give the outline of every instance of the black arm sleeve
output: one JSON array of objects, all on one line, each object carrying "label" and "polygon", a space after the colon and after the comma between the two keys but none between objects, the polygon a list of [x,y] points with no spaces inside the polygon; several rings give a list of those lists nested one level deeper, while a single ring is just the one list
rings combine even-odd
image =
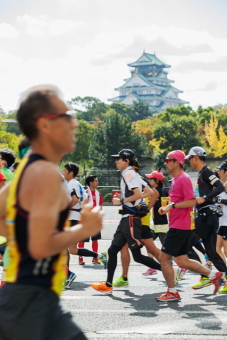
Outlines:
[{"label": "black arm sleeve", "polygon": [[220,203],[225,204],[223,205],[227,205],[227,199],[221,199]]},{"label": "black arm sleeve", "polygon": [[216,197],[218,195],[222,192],[224,191],[224,187],[220,181],[221,180],[218,180],[212,185],[216,188],[213,191],[208,194],[207,195],[208,200],[210,198]]},{"label": "black arm sleeve", "polygon": [[202,182],[207,182],[211,189],[213,186],[213,190],[212,190],[205,195],[207,195],[207,199],[210,199],[215,197],[224,191],[224,187],[221,182],[215,174],[207,167],[206,167],[202,173],[202,174],[201,178]]}]

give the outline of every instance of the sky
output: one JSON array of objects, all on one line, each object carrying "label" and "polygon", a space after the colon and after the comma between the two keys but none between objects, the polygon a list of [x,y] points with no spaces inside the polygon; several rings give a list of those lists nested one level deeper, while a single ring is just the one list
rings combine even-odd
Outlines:
[{"label": "sky", "polygon": [[59,87],[62,91],[66,100],[79,96],[92,96],[108,103],[108,99],[119,95],[114,89],[124,84],[124,79],[130,78],[130,69],[127,64],[136,61],[142,54],[144,50],[148,53],[155,53],[157,57],[167,64],[172,65],[168,70],[168,78],[175,81],[174,86],[183,91],[178,97],[189,102],[195,111],[199,105],[206,107],[227,103],[227,0],[31,0],[0,0],[0,105],[6,113],[17,108],[20,94],[31,86],[39,84],[53,84]]}]

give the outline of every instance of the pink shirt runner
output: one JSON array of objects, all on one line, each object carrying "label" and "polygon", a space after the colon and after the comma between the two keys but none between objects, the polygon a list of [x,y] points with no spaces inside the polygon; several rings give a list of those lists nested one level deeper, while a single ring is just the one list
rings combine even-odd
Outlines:
[{"label": "pink shirt runner", "polygon": [[[189,176],[183,171],[177,176],[178,177],[173,178],[170,189],[169,194],[171,202],[178,203],[183,201],[192,199],[195,197],[191,180]],[[173,228],[177,229],[186,230],[194,229],[194,224],[193,207],[188,208],[173,208],[170,210],[169,221],[169,228]]]}]

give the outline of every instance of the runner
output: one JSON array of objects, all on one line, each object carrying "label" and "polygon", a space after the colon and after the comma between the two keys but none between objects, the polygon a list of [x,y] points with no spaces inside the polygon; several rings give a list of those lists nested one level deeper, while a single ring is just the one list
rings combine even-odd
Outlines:
[{"label": "runner", "polygon": [[[224,161],[218,168],[218,174],[221,181],[225,189],[225,191],[219,194],[218,197],[218,203],[221,204],[223,212],[223,217],[222,215],[219,219],[219,227],[217,235],[217,251],[224,261],[226,264],[227,250],[227,161]],[[218,293],[225,294],[227,294],[227,277],[225,277],[224,283],[224,287],[218,291]],[[222,250],[223,248],[224,252]]]},{"label": "runner", "polygon": [[30,139],[32,148],[29,157],[25,156],[20,163],[11,185],[1,189],[0,210],[0,234],[9,232],[8,243],[10,259],[6,275],[6,283],[0,290],[0,339],[27,340],[83,340],[87,338],[73,320],[71,314],[62,310],[59,301],[59,297],[65,277],[66,249],[87,236],[95,234],[101,229],[102,221],[102,213],[98,207],[93,209],[89,206],[85,206],[81,213],[81,224],[71,228],[66,227],[69,205],[68,197],[57,166],[63,155],[74,150],[75,142],[76,123],[68,113],[68,108],[61,98],[57,88],[50,86],[44,85],[29,89],[23,96],[17,114],[17,118],[21,131]]},{"label": "runner", "polygon": [[[70,226],[76,226],[80,221],[81,217],[80,213],[82,208],[82,204],[88,203],[87,194],[80,183],[80,182],[76,180],[76,176],[78,175],[79,171],[79,167],[76,163],[68,162],[64,167],[64,172],[63,170],[64,177],[67,182],[67,186],[69,194],[70,204],[70,214],[69,216]],[[102,262],[106,268],[106,262],[107,262],[105,254],[99,254],[91,251],[87,249],[80,249],[78,245],[76,244],[69,248],[69,253],[73,255],[79,255],[79,264],[86,264],[81,262],[82,256],[88,257],[99,258]],[[65,284],[65,288],[70,288],[71,284],[75,279],[77,275],[73,272],[69,270],[70,255],[68,255],[67,269],[68,273]]]},{"label": "runner", "polygon": [[0,149],[0,170],[6,179],[6,183],[10,182],[14,176],[14,175],[10,169],[9,169],[13,164],[14,163],[16,158],[16,154],[11,150],[7,148],[2,148],[4,149]]},{"label": "runner", "polygon": [[140,177],[132,168],[135,158],[134,152],[129,149],[123,149],[116,155],[112,155],[115,160],[117,169],[122,172],[121,189],[121,197],[113,197],[113,205],[119,206],[123,205],[121,210],[122,218],[114,236],[112,243],[108,251],[109,258],[108,263],[108,274],[106,283],[100,282],[100,284],[91,284],[91,287],[101,292],[110,293],[113,291],[112,284],[114,274],[117,264],[117,254],[125,245],[127,242],[134,259],[137,262],[160,270],[160,264],[155,261],[150,257],[142,255],[140,249],[143,245],[141,238],[141,215],[145,216],[147,213],[147,206],[142,204],[142,199],[148,196],[148,193],[142,192],[144,187],[142,179]]},{"label": "runner", "polygon": [[[101,206],[102,208],[103,202],[102,194],[97,190],[99,184],[98,179],[96,175],[90,175],[86,177],[85,182],[88,187],[86,191],[89,200],[92,204],[93,207],[97,206]],[[91,237],[90,237],[83,241],[78,244],[79,249],[80,248],[84,248],[84,243],[90,241],[91,238],[92,242],[92,250],[96,253],[98,253],[98,242],[101,238],[101,232],[96,235]],[[92,264],[96,265],[100,265],[101,263],[98,258],[93,257],[92,262]],[[85,263],[82,256],[81,256],[79,260],[79,264],[83,264],[84,265]]]},{"label": "runner", "polygon": [[173,255],[175,261],[180,268],[185,268],[193,272],[208,276],[215,287],[214,294],[216,294],[220,286],[222,277],[222,273],[214,273],[200,264],[199,262],[193,261],[188,258],[189,246],[189,240],[191,235],[191,231],[194,227],[193,207],[196,201],[195,201],[193,189],[191,181],[188,175],[183,170],[183,166],[185,159],[185,154],[180,150],[174,150],[168,154],[165,163],[167,172],[171,174],[173,178],[169,192],[171,203],[164,207],[160,207],[159,212],[161,214],[165,214],[170,210],[169,221],[169,230],[161,250],[160,261],[164,277],[167,283],[168,290],[165,294],[156,298],[157,301],[166,302],[178,301],[181,299],[179,294],[176,289],[174,279],[174,273],[170,260]]},{"label": "runner", "polygon": [[[209,259],[220,272],[227,272],[226,264],[216,251],[217,234],[218,224],[218,216],[216,212],[210,209],[216,209],[214,202],[217,195],[224,191],[223,185],[213,172],[206,166],[206,151],[201,147],[197,146],[190,149],[190,150],[186,157],[189,161],[190,165],[193,169],[198,171],[198,177],[195,190],[197,215],[195,219],[196,234],[199,235],[202,240]],[[212,284],[211,279],[203,275],[197,284],[192,286],[193,289],[200,289],[208,286]]]},{"label": "runner", "polygon": [[[144,198],[144,200],[148,208],[148,213],[143,217],[141,219],[142,228],[141,229],[141,239],[145,246],[150,257],[155,257],[158,262],[160,251],[155,245],[153,241],[153,233],[150,228],[150,219],[151,215],[150,210],[155,203],[158,196],[158,192],[152,188],[152,193],[151,191],[152,196]],[[127,243],[121,250],[122,274],[122,275],[115,280],[112,285],[115,287],[128,286],[129,283],[128,278],[128,273],[130,262],[130,256],[129,252],[128,245]],[[138,174],[140,164],[136,158],[132,167],[134,171]],[[144,191],[149,190],[148,193],[149,194],[151,186],[144,181]],[[152,268],[148,268],[149,271]]]}]

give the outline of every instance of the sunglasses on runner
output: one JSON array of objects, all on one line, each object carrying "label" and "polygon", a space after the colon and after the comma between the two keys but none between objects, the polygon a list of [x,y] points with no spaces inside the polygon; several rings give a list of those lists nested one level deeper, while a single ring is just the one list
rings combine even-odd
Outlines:
[{"label": "sunglasses on runner", "polygon": [[167,159],[166,158],[165,163],[170,163],[171,161],[175,162],[177,160],[175,159]]},{"label": "sunglasses on runner", "polygon": [[72,120],[75,118],[72,116],[72,112],[71,111],[67,111],[64,113],[54,114],[41,116],[36,118],[36,120],[38,120],[42,118],[47,119],[56,119],[64,117],[67,117],[68,120]]}]

